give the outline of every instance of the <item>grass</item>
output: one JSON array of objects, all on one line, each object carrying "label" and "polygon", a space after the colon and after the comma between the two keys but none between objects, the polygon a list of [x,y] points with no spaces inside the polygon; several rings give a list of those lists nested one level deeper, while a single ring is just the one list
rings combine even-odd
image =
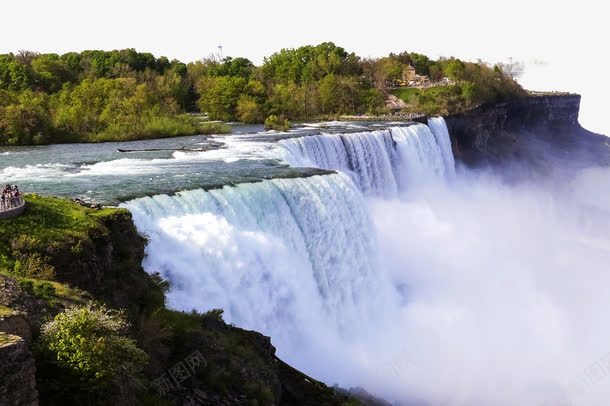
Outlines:
[{"label": "grass", "polygon": [[391,93],[404,101],[408,104],[417,104],[420,95],[423,94],[435,98],[450,92],[452,87],[448,86],[437,86],[433,87],[424,89],[412,88],[403,88],[393,89]]},{"label": "grass", "polygon": [[5,345],[17,342],[21,340],[21,338],[19,337],[10,335],[3,332],[0,332],[0,347],[2,347]]},{"label": "grass", "polygon": [[3,317],[10,316],[15,313],[15,311],[7,307],[0,305],[0,318]]},{"label": "grass", "polygon": [[90,294],[58,282],[31,278],[18,277],[14,277],[21,289],[25,290],[46,302],[50,307],[59,309],[74,305],[83,305],[91,300]]},{"label": "grass", "polygon": [[392,89],[391,93],[408,104],[416,103],[420,93],[420,90],[416,88],[401,88],[397,89]]},{"label": "grass", "polygon": [[[83,303],[87,297],[86,293],[55,281],[17,276],[14,271],[19,261],[14,258],[15,241],[23,241],[25,246],[20,248],[44,251],[61,244],[70,244],[72,250],[78,250],[79,241],[89,238],[90,232],[107,233],[103,220],[106,216],[110,216],[124,209],[116,209],[112,208],[96,210],[82,206],[66,199],[33,195],[25,195],[26,208],[23,214],[17,217],[0,220],[0,273],[13,277],[17,281],[21,288],[29,291],[53,306]],[[0,316],[10,309],[0,307]]]},{"label": "grass", "polygon": [[217,134],[227,134],[231,132],[231,127],[224,123],[218,122],[200,121],[198,118],[187,115],[181,115],[179,116],[163,116],[151,117],[143,123],[137,125],[127,127],[123,126],[115,127],[110,127],[98,134],[93,134],[85,137],[84,142],[114,142],[147,139],[153,139],[204,134],[204,135]]},{"label": "grass", "polygon": [[227,124],[220,122],[203,122],[198,124],[198,133],[208,135],[216,134],[215,135],[225,134],[229,134],[231,131],[231,126]]},{"label": "grass", "polygon": [[72,250],[78,250],[78,242],[88,238],[91,232],[106,233],[107,231],[102,220],[107,216],[111,216],[122,209],[112,208],[97,210],[81,206],[66,199],[33,195],[25,195],[26,207],[24,213],[17,217],[0,220],[0,269],[4,268],[9,270],[13,268],[14,263],[13,252],[13,243],[17,237],[25,237],[30,244],[48,249],[59,244],[72,244]]}]

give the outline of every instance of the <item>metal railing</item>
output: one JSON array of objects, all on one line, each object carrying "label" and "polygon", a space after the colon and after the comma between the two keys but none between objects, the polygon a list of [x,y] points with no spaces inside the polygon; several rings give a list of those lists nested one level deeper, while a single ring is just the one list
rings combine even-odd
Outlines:
[{"label": "metal railing", "polygon": [[22,196],[10,196],[4,195],[6,196],[0,197],[0,211],[8,211],[22,206],[25,202]]}]

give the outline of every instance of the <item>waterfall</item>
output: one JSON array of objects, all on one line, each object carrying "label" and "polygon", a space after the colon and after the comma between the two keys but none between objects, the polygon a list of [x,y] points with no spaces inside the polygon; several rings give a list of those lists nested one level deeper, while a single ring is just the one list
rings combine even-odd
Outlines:
[{"label": "waterfall", "polygon": [[[401,322],[405,303],[409,294],[407,270],[393,261],[394,243],[385,236],[383,245],[377,242],[379,218],[371,219],[379,204],[402,204],[394,200],[376,199],[366,200],[365,196],[394,198],[422,181],[443,180],[453,175],[454,165],[447,131],[442,119],[432,120],[430,127],[421,124],[352,134],[323,134],[283,140],[278,144],[285,160],[296,166],[311,166],[339,170],[339,174],[290,179],[274,179],[211,190],[184,191],[172,196],[160,195],[132,200],[122,205],[130,210],[138,228],[148,239],[144,267],[148,273],[157,272],[172,283],[168,298],[170,307],[181,310],[223,308],[227,322],[268,334],[286,360],[322,379],[335,379],[340,376],[356,380],[378,368],[383,359],[402,349],[404,338]],[[399,225],[403,208],[387,210],[385,218]],[[326,368],[320,360],[332,360],[336,368]],[[411,252],[411,246],[400,246],[399,253]],[[400,234],[405,233],[408,227],[400,227]]]},{"label": "waterfall", "polygon": [[[170,281],[169,306],[180,310],[224,308],[226,321],[270,335],[280,357],[302,371],[331,385],[364,387],[369,392],[400,404],[463,405],[568,404],[567,399],[577,395],[583,404],[606,404],[610,390],[600,384],[582,396],[570,384],[585,379],[591,366],[605,362],[609,335],[604,313],[590,309],[605,309],[610,303],[604,290],[610,251],[606,208],[598,193],[607,176],[584,174],[577,192],[567,193],[535,182],[514,186],[493,177],[465,170],[457,176],[445,121],[438,117],[427,124],[351,134],[324,134],[284,140],[266,149],[295,165],[337,169],[340,174],[291,179],[276,179],[207,191],[195,190],[131,200],[123,205],[131,211],[138,229],[148,237],[144,266],[147,272],[159,272]],[[597,210],[577,202],[598,202]]]},{"label": "waterfall", "polygon": [[287,160],[293,166],[316,167],[341,171],[349,175],[364,194],[387,196],[395,195],[398,189],[397,179],[394,170],[397,158],[395,152],[394,143],[390,130],[375,131],[345,134],[322,134],[289,139],[280,141],[280,145],[288,151]]},{"label": "waterfall", "polygon": [[445,120],[441,117],[428,118],[428,126],[431,130],[434,136],[436,142],[440,149],[443,159],[445,176],[451,178],[455,173],[455,160],[453,154],[450,136]]},{"label": "waterfall", "polygon": [[370,196],[390,197],[409,189],[411,185],[436,179],[449,179],[455,174],[455,164],[448,131],[443,118],[430,118],[428,126],[421,124],[394,127],[384,130],[344,134],[320,134],[289,139],[280,141],[280,146],[286,151],[285,158],[291,165],[304,167],[311,166],[341,171],[349,175],[363,193]]},{"label": "waterfall", "polygon": [[298,331],[313,323],[329,323],[329,328],[343,331],[376,309],[360,297],[368,293],[390,290],[376,272],[376,246],[371,222],[362,195],[347,176],[339,174],[295,179],[277,179],[208,191],[198,190],[181,192],[174,196],[161,195],[136,199],[124,204],[132,213],[138,227],[149,239],[144,267],[149,272],[159,272],[173,284],[168,297],[172,307],[184,310],[223,308],[228,321],[243,327],[261,330],[282,342],[287,333],[298,336]]}]

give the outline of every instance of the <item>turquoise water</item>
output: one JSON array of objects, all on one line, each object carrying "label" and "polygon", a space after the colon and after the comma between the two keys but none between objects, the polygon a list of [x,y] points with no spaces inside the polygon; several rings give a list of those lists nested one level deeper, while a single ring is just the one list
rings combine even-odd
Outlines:
[{"label": "turquoise water", "polygon": [[[43,146],[13,147],[0,147],[0,183],[19,184],[24,192],[79,198],[105,204],[116,204],[136,197],[203,188],[211,188],[221,185],[248,182],[277,177],[290,177],[320,173],[321,171],[291,168],[282,161],[282,152],[275,141],[279,139],[315,134],[321,131],[352,131],[356,129],[374,127],[380,124],[329,123],[297,127],[288,133],[265,132],[261,126],[234,125],[231,135],[212,137],[226,146],[222,150],[203,152],[185,152],[178,149],[201,148],[206,142],[206,136],[195,136],[116,143],[88,144],[62,144]],[[118,149],[164,149],[163,151],[119,152]]]}]

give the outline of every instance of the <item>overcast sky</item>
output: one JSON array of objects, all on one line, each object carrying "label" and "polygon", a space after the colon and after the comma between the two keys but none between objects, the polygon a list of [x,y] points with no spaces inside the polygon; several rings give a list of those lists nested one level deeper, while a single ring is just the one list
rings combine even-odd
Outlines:
[{"label": "overcast sky", "polygon": [[137,1],[20,0],[3,2],[0,29],[0,52],[15,52],[21,49],[61,53],[75,50],[132,48],[186,61],[196,60],[218,51],[218,45],[222,45],[224,55],[244,56],[259,64],[263,57],[283,48],[331,41],[362,56],[380,56],[404,50],[421,52],[433,56],[455,56],[469,60],[481,59],[491,62],[514,60],[546,63],[527,70],[521,81],[529,88],[574,91],[584,94],[581,123],[592,129],[609,133],[610,127],[601,121],[602,94],[610,90],[608,70],[610,58],[605,48],[610,35],[604,3],[598,0],[560,1],[515,0],[508,2],[473,0],[399,1],[395,0],[355,1],[310,0],[306,2],[239,0],[227,1],[159,0]]}]

